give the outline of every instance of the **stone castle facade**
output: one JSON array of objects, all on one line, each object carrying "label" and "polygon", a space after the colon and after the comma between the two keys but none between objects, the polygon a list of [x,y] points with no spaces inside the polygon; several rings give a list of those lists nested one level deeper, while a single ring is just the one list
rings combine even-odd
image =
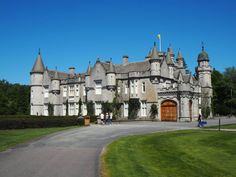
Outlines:
[{"label": "stone castle facade", "polygon": [[137,119],[149,119],[151,106],[152,104],[156,104],[158,111],[156,119],[162,121],[191,121],[197,119],[203,108],[207,107],[211,107],[212,90],[211,77],[212,68],[209,64],[209,58],[203,47],[201,52],[198,56],[197,60],[198,64],[196,68],[196,75],[194,76],[186,69],[184,59],[180,50],[175,58],[172,48],[168,48],[167,52],[158,51],[155,44],[143,61],[130,63],[127,56],[123,56],[123,64],[112,64],[112,60],[106,61],[97,60],[94,66],[89,65],[86,73],[76,73],[74,67],[69,68],[69,73],[61,72],[45,68],[39,51],[34,65],[30,73],[31,79],[31,115],[41,115],[48,116],[49,112],[49,105],[53,107],[53,114],[58,116],[73,115],[78,115],[79,109],[79,100],[82,100],[82,114],[87,116],[87,109],[86,102],[91,101],[94,103],[95,115],[99,115],[102,110],[102,102],[112,102],[114,98],[118,96],[121,104],[120,113],[118,119],[128,119],[129,104],[128,103],[130,99],[137,99],[140,103],[140,109],[138,110]]}]

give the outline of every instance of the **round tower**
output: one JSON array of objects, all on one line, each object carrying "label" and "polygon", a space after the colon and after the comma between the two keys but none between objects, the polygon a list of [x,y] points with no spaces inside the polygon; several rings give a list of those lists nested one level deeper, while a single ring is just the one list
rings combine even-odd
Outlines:
[{"label": "round tower", "polygon": [[31,79],[31,83],[30,88],[31,92],[30,107],[31,105],[30,115],[43,115],[44,98],[43,93],[43,74],[45,69],[44,66],[41,55],[40,51],[39,49],[38,54],[36,60],[31,72],[30,73]]},{"label": "round tower", "polygon": [[112,89],[114,90],[116,86],[116,77],[114,65],[112,64],[112,60],[110,60],[109,64],[109,68],[106,74],[107,76],[107,85],[108,89]]},{"label": "round tower", "polygon": [[58,74],[58,73],[59,72],[55,71],[54,75],[51,80],[52,87],[51,88],[52,95],[51,99],[52,97],[53,109],[53,115],[55,116],[59,116],[60,114],[61,109],[60,98],[60,80]]},{"label": "round tower", "polygon": [[202,46],[202,50],[200,54],[198,56],[198,60],[197,58],[198,63],[197,72],[199,83],[201,87],[201,111],[203,115],[212,117],[211,104],[211,99],[213,95],[212,90],[212,83],[211,78],[212,68],[209,64],[209,58],[207,53],[205,52],[204,47],[205,46]]},{"label": "round tower", "polygon": [[160,60],[159,55],[156,47],[156,43],[154,41],[154,46],[151,52],[149,61],[151,66],[151,76],[159,76],[160,74],[160,68],[161,58]]}]

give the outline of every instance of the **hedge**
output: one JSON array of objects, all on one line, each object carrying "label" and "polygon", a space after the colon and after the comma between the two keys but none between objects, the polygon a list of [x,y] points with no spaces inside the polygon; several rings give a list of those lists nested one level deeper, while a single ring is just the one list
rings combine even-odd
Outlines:
[{"label": "hedge", "polygon": [[[2,116],[1,114],[0,119],[0,129],[15,129],[34,128],[39,128],[58,127],[72,126],[79,125],[83,125],[84,123],[83,119],[79,119],[77,116],[26,116]],[[91,117],[91,122],[92,122],[96,121],[96,117]]]}]

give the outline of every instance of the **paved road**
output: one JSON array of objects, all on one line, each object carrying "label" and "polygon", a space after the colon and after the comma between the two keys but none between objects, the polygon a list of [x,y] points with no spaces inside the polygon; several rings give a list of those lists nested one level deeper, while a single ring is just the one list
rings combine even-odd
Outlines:
[{"label": "paved road", "polygon": [[[99,176],[99,156],[104,146],[117,138],[123,136],[135,134],[140,134],[152,132],[196,128],[196,122],[188,123],[177,123],[155,122],[133,122],[131,123],[114,124],[110,126],[93,125],[89,127],[74,129],[54,134],[32,142],[22,145],[16,147],[7,151],[0,153],[0,177],[94,177]],[[236,119],[223,119],[222,123],[236,123]],[[218,120],[209,120],[207,124],[213,125],[218,123]]]}]

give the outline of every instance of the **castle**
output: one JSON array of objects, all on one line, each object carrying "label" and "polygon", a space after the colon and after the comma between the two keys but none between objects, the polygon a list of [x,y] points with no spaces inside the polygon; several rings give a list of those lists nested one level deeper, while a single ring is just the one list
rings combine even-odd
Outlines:
[{"label": "castle", "polygon": [[97,60],[93,67],[89,64],[86,73],[76,73],[74,67],[69,68],[69,73],[61,72],[45,68],[39,51],[37,58],[30,74],[31,78],[31,97],[30,101],[31,111],[31,115],[40,115],[49,116],[49,107],[53,105],[53,115],[61,116],[70,115],[78,115],[79,111],[79,99],[82,105],[80,105],[82,115],[87,115],[87,102],[91,100],[94,104],[94,111],[95,115],[99,115],[102,111],[102,103],[107,102],[112,102],[116,96],[121,104],[120,111],[118,119],[128,119],[129,111],[129,100],[136,99],[140,104],[140,109],[138,110],[136,119],[149,119],[151,107],[154,104],[157,108],[157,112],[156,119],[160,121],[191,121],[196,120],[203,109],[208,108],[210,112],[210,116],[212,116],[211,109],[212,88],[211,81],[211,76],[212,68],[209,64],[209,58],[203,47],[197,59],[198,65],[196,68],[196,75],[194,76],[187,70],[184,59],[179,50],[176,59],[171,47],[167,48],[167,52],[158,51],[155,42],[153,47],[143,61],[139,62],[128,62],[128,56],[123,56],[123,64],[114,64],[112,60],[104,61]]}]

